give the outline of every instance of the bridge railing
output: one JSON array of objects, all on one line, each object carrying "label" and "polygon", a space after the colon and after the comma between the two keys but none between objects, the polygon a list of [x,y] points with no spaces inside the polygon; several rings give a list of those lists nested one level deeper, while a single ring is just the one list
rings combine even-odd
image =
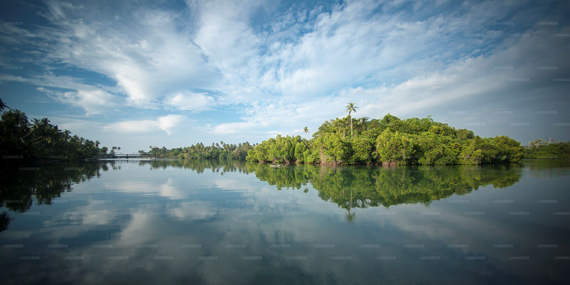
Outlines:
[{"label": "bridge railing", "polygon": [[145,157],[156,158],[156,156],[154,155],[149,155],[143,154],[143,155],[136,153],[138,154],[101,154],[98,156],[97,157],[98,159],[111,158],[140,158]]}]

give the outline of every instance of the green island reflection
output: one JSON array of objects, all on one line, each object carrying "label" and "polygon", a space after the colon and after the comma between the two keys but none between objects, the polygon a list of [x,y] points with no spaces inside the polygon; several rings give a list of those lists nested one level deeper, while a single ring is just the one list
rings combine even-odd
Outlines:
[{"label": "green island reflection", "polygon": [[[394,205],[420,203],[428,205],[433,201],[447,198],[454,194],[464,195],[483,186],[491,185],[496,188],[505,188],[518,182],[522,175],[524,164],[487,165],[479,166],[410,166],[390,168],[361,166],[346,166],[340,167],[311,165],[291,166],[274,169],[271,165],[233,160],[142,160],[120,161],[109,160],[71,165],[50,164],[2,171],[0,177],[4,182],[0,187],[0,206],[20,214],[29,210],[33,204],[52,204],[55,198],[61,197],[62,193],[72,191],[73,185],[101,176],[101,171],[118,170],[129,164],[134,164],[154,170],[170,168],[188,169],[197,173],[212,172],[222,175],[229,172],[237,172],[247,174],[254,174],[256,178],[273,186],[278,190],[287,189],[295,189],[308,192],[310,186],[318,191],[318,195],[323,201],[334,203],[348,211],[348,218],[352,217],[351,209],[383,206],[387,208]],[[5,212],[0,214],[0,231],[6,230],[12,218]],[[540,169],[546,168],[541,165]]]},{"label": "green island reflection", "polygon": [[388,207],[395,205],[420,203],[428,205],[433,201],[447,198],[454,194],[465,195],[482,186],[491,185],[496,188],[505,188],[518,182],[521,178],[523,166],[519,164],[476,166],[412,166],[391,168],[373,167],[348,167],[300,166],[275,169],[263,164],[247,164],[248,171],[254,172],[257,178],[276,186],[279,190],[283,188],[301,189],[310,183],[319,193],[319,197],[325,201],[334,203],[345,209],[375,207],[381,206]]},{"label": "green island reflection", "polygon": [[[302,190],[307,193],[309,184],[319,192],[319,197],[325,201],[335,203],[341,207],[347,209],[357,207],[361,208],[382,206],[387,207],[400,204],[411,204],[420,203],[428,205],[433,201],[447,198],[454,194],[465,195],[482,186],[492,186],[496,188],[504,188],[515,184],[520,180],[525,164],[510,164],[471,166],[409,166],[389,168],[374,166],[327,166],[311,165],[289,166],[275,169],[268,164],[238,161],[234,160],[155,160],[153,161],[140,161],[139,165],[148,165],[153,169],[164,169],[170,167],[189,169],[201,173],[206,171],[223,174],[225,172],[253,173],[258,179],[276,187],[277,190],[288,189]],[[538,167],[542,169],[549,168],[549,164]]]}]

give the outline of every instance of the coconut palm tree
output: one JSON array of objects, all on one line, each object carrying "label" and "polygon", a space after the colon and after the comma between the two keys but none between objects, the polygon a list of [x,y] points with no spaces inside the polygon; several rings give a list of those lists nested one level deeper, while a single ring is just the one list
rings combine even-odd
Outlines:
[{"label": "coconut palm tree", "polygon": [[347,112],[350,118],[351,126],[351,138],[353,134],[352,112],[353,113],[356,113],[356,109],[357,111],[358,107],[356,107],[355,103],[348,103],[346,106],[346,114]]},{"label": "coconut palm tree", "polygon": [[64,130],[63,133],[63,137],[66,142],[68,142],[70,140],[71,136],[70,134],[72,133],[68,130]]},{"label": "coconut palm tree", "polygon": [[305,133],[305,137],[306,139],[306,135],[309,131],[308,127],[304,127],[303,132]]},{"label": "coconut palm tree", "polygon": [[1,99],[0,100],[0,111],[3,111],[5,109],[9,109]]}]

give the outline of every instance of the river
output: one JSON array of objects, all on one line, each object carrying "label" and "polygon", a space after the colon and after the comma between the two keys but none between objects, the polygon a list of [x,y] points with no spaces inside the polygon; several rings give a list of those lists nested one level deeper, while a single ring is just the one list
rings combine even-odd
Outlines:
[{"label": "river", "polygon": [[266,165],[231,161],[133,160],[111,160],[73,165],[44,165],[25,167],[2,173],[0,220],[0,277],[4,284],[455,284],[570,284],[570,165],[570,161],[550,160],[529,160],[509,165],[423,167],[413,166],[390,168],[359,166],[348,167],[286,166],[274,169]]}]

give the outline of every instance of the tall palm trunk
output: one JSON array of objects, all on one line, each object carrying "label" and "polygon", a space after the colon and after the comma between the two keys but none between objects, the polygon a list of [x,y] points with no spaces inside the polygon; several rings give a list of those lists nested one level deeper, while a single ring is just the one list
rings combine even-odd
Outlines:
[{"label": "tall palm trunk", "polygon": [[352,115],[349,114],[350,118],[350,137],[352,137]]}]

